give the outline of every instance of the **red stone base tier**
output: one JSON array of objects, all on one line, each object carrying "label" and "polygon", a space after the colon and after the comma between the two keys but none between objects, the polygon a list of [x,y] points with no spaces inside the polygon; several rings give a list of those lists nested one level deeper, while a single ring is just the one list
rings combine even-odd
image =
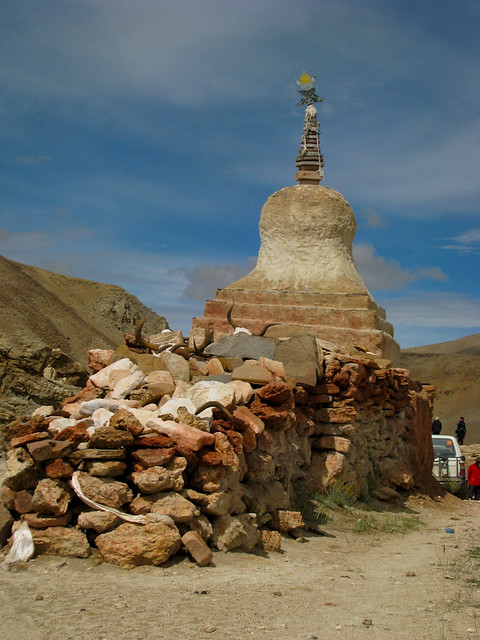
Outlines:
[{"label": "red stone base tier", "polygon": [[356,353],[360,350],[370,352],[381,357],[396,361],[399,354],[399,346],[393,337],[393,327],[385,318],[385,312],[368,294],[358,293],[348,293],[338,294],[307,292],[249,290],[229,288],[217,289],[215,300],[206,300],[204,316],[193,319],[194,336],[197,329],[205,329],[210,323],[216,339],[234,331],[227,318],[227,311],[233,306],[230,316],[237,326],[244,327],[258,336],[268,323],[277,323],[265,331],[265,336],[274,338],[285,337],[301,333],[307,333],[332,343],[343,353]]}]

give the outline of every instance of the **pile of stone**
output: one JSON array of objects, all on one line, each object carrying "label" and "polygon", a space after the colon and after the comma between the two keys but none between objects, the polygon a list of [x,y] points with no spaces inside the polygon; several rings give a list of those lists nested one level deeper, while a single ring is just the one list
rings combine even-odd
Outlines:
[{"label": "pile of stone", "polygon": [[211,562],[212,550],[280,550],[282,534],[298,534],[306,524],[294,501],[298,484],[320,492],[333,483],[347,483],[357,495],[368,492],[389,500],[399,499],[401,490],[417,487],[431,475],[430,436],[432,390],[412,382],[406,370],[390,368],[389,363],[369,356],[354,357],[335,353],[333,347],[308,334],[281,340],[249,335],[243,331],[221,338],[200,352],[196,344],[185,345],[179,332],[165,331],[149,338],[149,351],[125,345],[115,350],[93,350],[89,352],[90,377],[83,391],[62,401],[60,410],[46,405],[8,425],[5,433],[9,448],[1,492],[0,533],[2,545],[23,520],[31,529],[36,553],[86,557],[96,548],[105,561],[127,568],[143,564],[161,565],[178,552],[187,551],[201,567]]}]

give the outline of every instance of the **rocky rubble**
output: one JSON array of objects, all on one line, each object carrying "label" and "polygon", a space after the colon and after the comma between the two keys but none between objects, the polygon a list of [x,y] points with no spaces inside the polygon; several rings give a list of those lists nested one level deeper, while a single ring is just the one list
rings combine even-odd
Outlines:
[{"label": "rocky rubble", "polygon": [[418,488],[431,481],[432,453],[430,431],[433,389],[411,381],[408,370],[394,368],[379,358],[342,355],[309,334],[282,340],[253,336],[241,331],[199,349],[196,342],[188,345],[179,332],[166,331],[149,337],[148,348],[139,346],[133,336],[126,336],[126,344],[114,350],[89,350],[90,375],[83,389],[56,406],[40,406],[29,418],[17,418],[4,429],[9,448],[1,492],[0,541],[4,545],[21,520],[29,523],[37,553],[84,557],[95,551],[106,561],[128,569],[143,564],[160,565],[177,552],[186,550],[201,567],[211,562],[212,550],[280,550],[282,534],[296,533],[306,525],[294,499],[297,485],[321,492],[334,483],[347,483],[357,495],[370,493],[387,500],[399,499],[402,491]]}]

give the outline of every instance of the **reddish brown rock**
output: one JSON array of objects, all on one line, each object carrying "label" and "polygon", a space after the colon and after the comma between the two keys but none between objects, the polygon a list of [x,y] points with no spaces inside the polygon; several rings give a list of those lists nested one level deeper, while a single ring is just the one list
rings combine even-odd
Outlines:
[{"label": "reddish brown rock", "polygon": [[[244,453],[244,435],[247,431],[247,429],[243,434],[233,429],[225,430],[225,434],[228,440],[233,449],[233,451],[238,457]],[[225,465],[228,466],[233,466],[238,464],[238,460],[234,459],[234,465]],[[248,430],[249,433],[254,437],[254,434]],[[216,447],[218,450],[220,448]],[[256,444],[256,438],[255,441]]]},{"label": "reddish brown rock", "polygon": [[45,466],[45,472],[48,477],[52,479],[68,479],[73,475],[74,469],[69,463],[59,458],[47,462]]},{"label": "reddish brown rock", "polygon": [[111,349],[90,349],[88,352],[88,366],[94,374],[99,371],[105,367],[109,365],[115,352]]},{"label": "reddish brown rock", "polygon": [[49,527],[54,527],[58,526],[65,527],[70,523],[72,516],[71,512],[66,512],[65,514],[58,516],[49,516],[44,514],[34,513],[26,513],[22,518],[22,520],[26,521],[30,527],[37,529],[45,529]]},{"label": "reddish brown rock", "polygon": [[14,520],[9,511],[3,504],[0,504],[0,547],[4,546],[9,538]]},{"label": "reddish brown rock", "polygon": [[47,460],[51,460],[57,458],[63,458],[73,451],[76,447],[74,442],[67,440],[63,441],[50,439],[48,440],[43,440],[27,444],[27,448],[33,459],[37,462],[43,462]]},{"label": "reddish brown rock", "polygon": [[260,532],[260,536],[258,546],[262,549],[267,552],[281,552],[281,543],[282,539],[279,531],[274,531],[266,529],[262,529]]},{"label": "reddish brown rock", "polygon": [[305,525],[301,512],[297,511],[280,510],[273,512],[271,520],[269,524],[271,528],[281,532],[288,532],[298,528],[304,527]]},{"label": "reddish brown rock", "polygon": [[92,449],[80,449],[74,452],[69,456],[69,460],[76,465],[80,464],[84,460],[124,460],[127,456],[125,449]]},{"label": "reddish brown rock", "polygon": [[32,505],[33,491],[32,489],[28,490],[24,490],[20,491],[14,493],[14,509],[20,514],[24,514],[35,511],[35,509]]},{"label": "reddish brown rock", "polygon": [[294,404],[294,398],[292,390],[288,384],[281,382],[272,382],[256,391],[258,397],[265,403],[271,405],[288,405],[288,408],[293,408]]},{"label": "reddish brown rock", "polygon": [[184,486],[183,472],[186,467],[186,459],[176,459],[185,461],[180,465],[176,464],[175,460],[171,463],[169,463],[168,468],[159,466],[150,467],[144,470],[131,473],[131,480],[139,490],[141,494],[151,494],[168,490],[181,491]]},{"label": "reddish brown rock", "polygon": [[284,431],[295,426],[295,413],[291,410],[285,409],[280,405],[276,407],[264,404],[257,396],[250,406],[250,409],[252,413],[261,419],[267,428]]},{"label": "reddish brown rock", "polygon": [[59,516],[63,515],[67,512],[72,496],[71,491],[60,481],[47,478],[40,481],[37,485],[33,494],[32,503],[33,510],[43,514],[51,514],[55,516]]},{"label": "reddish brown rock", "polygon": [[203,447],[197,454],[198,464],[209,467],[217,467],[222,465],[222,455],[219,451],[214,451],[207,447]]},{"label": "reddish brown rock", "polygon": [[132,434],[135,439],[142,434],[144,430],[144,426],[131,412],[126,409],[121,409],[114,414],[110,419],[109,426],[117,429],[127,431]]},{"label": "reddish brown rock", "polygon": [[32,529],[32,535],[35,547],[35,554],[57,555],[64,557],[76,557],[85,558],[89,556],[91,551],[88,541],[85,535],[77,529],[59,526],[42,529]]},{"label": "reddish brown rock", "polygon": [[90,438],[90,446],[94,448],[103,449],[114,449],[131,446],[134,441],[133,435],[128,431],[118,429],[108,426],[110,427],[97,427]]},{"label": "reddish brown rock", "polygon": [[175,446],[175,441],[171,438],[161,435],[148,435],[135,439],[133,447],[138,448],[166,448]]},{"label": "reddish brown rock", "polygon": [[155,466],[162,466],[168,463],[172,459],[175,454],[175,448],[171,447],[170,448],[144,449],[140,449],[135,451],[131,451],[131,455],[137,466],[144,469]]},{"label": "reddish brown rock", "polygon": [[88,473],[93,476],[102,477],[117,477],[121,476],[126,472],[128,467],[126,463],[118,460],[85,460],[80,464],[79,469]]},{"label": "reddish brown rock", "polygon": [[10,447],[12,448],[28,444],[29,443],[47,439],[51,436],[45,431],[41,432],[36,432],[19,437],[13,438],[10,442]]},{"label": "reddish brown rock", "polygon": [[77,422],[76,426],[70,426],[65,428],[60,431],[55,435],[55,439],[61,441],[71,440],[77,447],[80,442],[89,442],[90,436],[86,429],[93,424],[93,421],[88,418]]},{"label": "reddish brown rock", "polygon": [[238,464],[238,458],[226,434],[220,432],[214,433],[215,443],[215,450],[221,455],[222,459],[222,465],[226,467],[233,467]]},{"label": "reddish brown rock", "polygon": [[133,493],[127,484],[106,478],[102,478],[91,476],[84,472],[79,472],[78,479],[82,490],[88,498],[104,505],[113,507],[118,509],[124,505],[132,501],[133,497]]},{"label": "reddish brown rock", "polygon": [[324,408],[315,411],[315,419],[317,422],[336,423],[350,423],[355,420],[357,416],[357,412],[354,407],[348,406],[333,408]]},{"label": "reddish brown rock", "polygon": [[10,510],[15,510],[15,492],[5,485],[1,485],[0,488],[0,494],[1,502]]},{"label": "reddish brown rock", "polygon": [[[21,417],[4,426],[5,437],[7,441],[29,435],[38,431],[35,425],[33,425],[31,419],[27,417]],[[46,427],[43,429],[41,429],[46,431],[48,427]]]},{"label": "reddish brown rock", "polygon": [[124,520],[112,513],[103,511],[84,511],[79,514],[78,519],[78,524],[79,528],[87,530],[93,530],[98,534],[107,532],[122,524]]},{"label": "reddish brown rock", "polygon": [[158,566],[164,563],[180,549],[181,539],[177,528],[161,523],[154,523],[143,526],[126,523],[118,527],[113,531],[99,535],[96,539],[95,543],[106,562],[113,564],[125,569],[131,569],[137,566],[146,565]]},{"label": "reddish brown rock", "polygon": [[235,424],[236,428],[243,430],[250,428],[257,436],[261,434],[265,427],[264,422],[247,407],[243,406],[237,406],[234,411]]},{"label": "reddish brown rock", "polygon": [[212,552],[203,539],[200,534],[194,531],[189,531],[182,536],[181,540],[186,549],[195,561],[199,567],[207,566],[211,561],[213,556]]},{"label": "reddish brown rock", "polygon": [[192,477],[192,484],[197,487],[203,492],[208,493],[213,493],[219,491],[222,485],[222,480],[224,479],[226,471],[224,467],[220,466],[215,467],[203,465],[199,465],[195,470]]}]

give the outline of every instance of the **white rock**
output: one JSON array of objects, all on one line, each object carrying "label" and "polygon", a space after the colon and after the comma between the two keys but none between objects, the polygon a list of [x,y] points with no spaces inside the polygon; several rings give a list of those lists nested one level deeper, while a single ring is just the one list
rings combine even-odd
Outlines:
[{"label": "white rock", "polygon": [[110,375],[116,371],[127,371],[130,373],[139,368],[128,358],[124,358],[107,366],[89,377],[89,379],[96,387],[105,388],[110,388]]},{"label": "white rock", "polygon": [[56,418],[50,422],[48,427],[48,431],[52,433],[58,433],[64,429],[68,427],[76,426],[77,420],[70,418],[58,417],[60,418]]},{"label": "white rock", "polygon": [[186,391],[191,388],[192,385],[185,381],[181,380],[176,380],[175,383],[175,390],[172,397],[183,397],[186,395]]},{"label": "white rock", "polygon": [[145,384],[168,383],[174,383],[171,373],[168,371],[158,370],[154,370],[148,374],[145,378],[144,382]]},{"label": "white rock", "polygon": [[138,407],[138,401],[106,398],[102,398],[98,399],[90,400],[81,404],[79,410],[79,416],[91,416],[97,409],[104,408],[114,413],[122,409],[129,409]]},{"label": "white rock", "polygon": [[170,414],[177,418],[178,407],[185,407],[190,414],[195,414],[196,407],[193,402],[189,399],[185,397],[174,397],[167,402],[158,409],[158,415],[161,416]]},{"label": "white rock", "polygon": [[245,381],[239,380],[233,380],[233,381],[226,383],[225,382],[226,386],[233,387],[235,394],[235,403],[238,405],[243,405],[247,404],[252,397],[254,392],[252,387],[250,383]]},{"label": "white rock", "polygon": [[172,346],[183,342],[184,340],[182,332],[178,330],[174,331],[167,329],[157,334],[153,334],[149,336],[149,342],[159,347],[168,344]]},{"label": "white rock", "polygon": [[114,413],[104,408],[100,408],[95,411],[91,416],[93,420],[94,424],[93,428],[100,427],[108,426],[110,419],[114,414]]},{"label": "white rock", "polygon": [[128,409],[139,421],[145,428],[147,424],[147,421],[158,416],[159,415],[158,408],[154,405],[148,405],[148,407],[153,406],[154,410],[151,410],[146,407],[139,409]]},{"label": "white rock", "polygon": [[32,414],[32,417],[40,416],[44,417],[48,417],[54,413],[55,409],[52,405],[46,406],[48,405],[46,405],[38,407]]},{"label": "white rock", "polygon": [[185,397],[190,399],[196,408],[207,402],[214,401],[218,402],[228,409],[233,409],[235,402],[235,390],[232,386],[222,382],[205,380],[197,383],[185,392]]},{"label": "white rock", "polygon": [[158,406],[156,404],[152,403],[149,404],[144,406],[143,409],[148,411],[152,411],[152,412],[157,410],[158,408]]},{"label": "white rock", "polygon": [[118,381],[114,388],[112,395],[112,399],[123,399],[132,391],[137,388],[141,385],[145,378],[145,374],[139,369],[127,376]]}]

